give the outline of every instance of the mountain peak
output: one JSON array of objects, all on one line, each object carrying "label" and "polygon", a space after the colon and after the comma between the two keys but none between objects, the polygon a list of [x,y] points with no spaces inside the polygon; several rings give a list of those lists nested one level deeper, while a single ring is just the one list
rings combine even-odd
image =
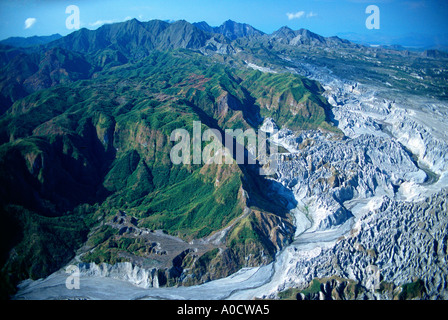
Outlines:
[{"label": "mountain peak", "polygon": [[21,37],[11,37],[4,40],[0,41],[0,44],[9,45],[15,47],[20,47],[24,48],[36,45],[40,45],[48,43],[61,38],[63,37],[59,34],[58,33],[48,36],[43,36]]},{"label": "mountain peak", "polygon": [[[182,19],[183,20],[178,20],[170,24],[173,28],[179,28],[179,27],[183,28],[187,30],[194,29],[199,29],[194,25],[187,21]],[[202,30],[201,31],[202,33]]]},{"label": "mountain peak", "polygon": [[[170,24],[169,28],[174,32],[178,33],[179,32],[196,32],[203,33],[203,29],[202,31],[201,29],[187,21],[182,19],[183,20],[178,20]],[[180,31],[183,30],[185,31]]]},{"label": "mountain peak", "polygon": [[216,33],[221,34],[232,40],[242,37],[250,36],[260,36],[264,34],[262,31],[256,29],[249,24],[236,22],[230,19],[228,19],[219,26],[217,27],[211,27],[208,23],[204,21],[193,23],[194,26],[206,32],[211,33]]},{"label": "mountain peak", "polygon": [[229,19],[229,20],[225,21],[221,26],[213,28],[215,33],[220,33],[232,40],[242,37],[260,36],[264,34],[262,31],[256,29],[250,25],[243,23],[239,23]]},{"label": "mountain peak", "polygon": [[237,24],[238,24],[238,23],[230,19],[226,20],[223,24],[223,25],[227,25],[232,24],[232,25]]},{"label": "mountain peak", "polygon": [[298,30],[299,33],[303,35],[310,36],[316,36],[317,34],[307,29],[303,28],[302,28]]},{"label": "mountain peak", "polygon": [[272,38],[279,42],[286,44],[295,46],[300,45],[309,45],[313,46],[318,45],[318,46],[335,45],[341,42],[337,40],[339,39],[326,38],[303,28],[295,31],[290,28],[285,26],[276,31],[272,34]]},{"label": "mountain peak", "polygon": [[201,22],[196,22],[192,24],[194,25],[198,25],[198,26],[200,25],[201,26],[213,28],[205,21],[199,21]]},{"label": "mountain peak", "polygon": [[203,21],[199,21],[201,22],[197,22],[193,23],[193,25],[203,31],[210,33],[215,33],[214,28],[210,26],[207,22]]},{"label": "mountain peak", "polygon": [[304,37],[312,39],[317,39],[322,40],[325,38],[307,29],[302,28],[300,29],[296,32]]},{"label": "mountain peak", "polygon": [[293,31],[291,28],[285,25],[286,26],[282,26],[278,31]]},{"label": "mountain peak", "polygon": [[[129,20],[127,20],[123,22],[119,22],[117,25],[123,24],[122,25],[127,27],[136,26],[142,25],[142,22],[141,22],[135,18]],[[109,25],[107,24],[105,25],[103,26],[105,26]]]},{"label": "mountain peak", "polygon": [[295,34],[294,30],[293,30],[287,26],[284,26],[282,27],[273,33],[273,36],[276,37],[294,37],[295,35]]},{"label": "mountain peak", "polygon": [[181,20],[177,20],[172,23],[173,24],[190,24],[189,22],[183,19],[179,19]]}]

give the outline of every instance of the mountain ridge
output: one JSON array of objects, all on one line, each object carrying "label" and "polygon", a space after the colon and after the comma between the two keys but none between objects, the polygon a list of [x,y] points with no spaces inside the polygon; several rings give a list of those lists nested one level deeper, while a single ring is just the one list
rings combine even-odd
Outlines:
[{"label": "mountain ridge", "polygon": [[24,48],[37,45],[45,44],[63,37],[63,36],[57,33],[52,35],[46,36],[42,36],[20,37],[10,37],[0,41],[0,44],[7,45],[15,47],[20,47]]},{"label": "mountain ridge", "polygon": [[197,27],[207,32],[221,34],[225,36],[231,40],[234,40],[241,37],[247,37],[260,36],[265,34],[265,33],[255,28],[248,24],[244,23],[240,23],[233,21],[229,19],[219,26],[216,27],[212,27],[206,23],[208,22],[203,21],[196,23],[192,23]]},{"label": "mountain ridge", "polygon": [[[237,23],[229,20],[219,27],[214,28],[214,33],[206,32],[200,28],[207,29],[205,22],[197,25],[181,20],[170,23],[159,20],[151,20],[147,22],[142,22],[136,19],[126,21],[104,25],[94,30],[83,28],[68,35],[46,43],[27,48],[19,48],[13,49],[6,47],[0,51],[0,65],[4,66],[3,72],[4,76],[0,80],[0,91],[3,97],[4,105],[0,107],[0,114],[4,112],[13,102],[38,89],[47,88],[62,82],[73,81],[89,78],[102,69],[140,60],[149,55],[151,51],[158,50],[186,49],[200,51],[206,54],[213,53],[233,54],[241,44],[232,42],[242,39],[254,42],[271,37],[246,24]],[[45,52],[59,48],[59,54],[75,58],[85,67],[82,72],[66,74],[67,69],[57,64],[48,64]],[[293,33],[294,37],[279,41],[281,43],[299,45],[328,45],[327,39],[302,29]],[[21,76],[14,79],[8,78],[8,74],[12,74],[20,69]],[[13,58],[19,56],[23,57],[18,60]],[[299,35],[301,41],[297,41]]]}]

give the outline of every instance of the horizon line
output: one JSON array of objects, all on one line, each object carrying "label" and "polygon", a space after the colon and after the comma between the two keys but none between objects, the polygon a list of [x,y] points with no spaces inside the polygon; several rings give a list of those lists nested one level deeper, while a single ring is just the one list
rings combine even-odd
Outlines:
[{"label": "horizon line", "polygon": [[[217,26],[213,26],[205,20],[191,22],[185,19],[172,20],[170,19],[158,19],[158,18],[146,20],[140,20],[135,17],[130,17],[120,21],[107,21],[96,26],[93,26],[96,22],[85,25],[74,31],[68,30],[68,32],[64,34],[58,32],[51,34],[41,34],[43,35],[36,34],[28,37],[20,36],[10,36],[6,38],[0,39],[0,42],[13,38],[27,39],[37,37],[47,37],[57,35],[64,37],[72,33],[85,29],[90,31],[94,31],[106,25],[110,25],[122,23],[129,21],[135,20],[142,23],[153,21],[162,21],[170,24],[182,21],[184,21],[192,25],[196,23],[205,23],[214,29],[224,25],[227,21],[235,22],[235,23],[248,25],[266,35],[271,35],[285,27],[295,31],[305,30],[325,38],[337,37],[341,39],[349,41],[356,44],[361,44],[367,46],[400,46],[406,49],[423,49],[428,48],[428,46],[418,45],[405,45],[398,43],[378,43],[378,41],[373,41],[369,42],[364,40],[344,38],[344,34],[352,34],[356,36],[365,36],[365,34],[353,32],[339,32],[333,35],[325,36],[306,28],[294,29],[287,25],[284,25],[275,30],[270,33],[268,33],[257,28],[252,25],[245,22],[239,22],[229,18]],[[385,36],[391,38],[404,37],[408,34],[403,34],[399,36],[389,36],[382,34],[378,34],[381,36]],[[448,47],[448,42],[447,44],[441,45],[441,47]],[[429,34],[417,34],[421,36],[426,36]]]}]

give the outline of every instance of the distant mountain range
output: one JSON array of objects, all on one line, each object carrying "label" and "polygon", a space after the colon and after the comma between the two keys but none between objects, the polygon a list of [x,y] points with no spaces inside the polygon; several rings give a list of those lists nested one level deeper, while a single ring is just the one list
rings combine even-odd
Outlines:
[{"label": "distant mountain range", "polygon": [[442,50],[448,52],[448,34],[432,35],[430,36],[417,33],[411,33],[399,36],[391,36],[380,33],[364,34],[352,33],[346,32],[348,33],[339,33],[338,36],[363,45],[379,45],[387,47],[404,48],[408,50],[419,50],[421,51],[431,49]]},{"label": "distant mountain range", "polygon": [[64,37],[58,34],[47,36],[36,36],[27,38],[13,37],[0,41],[0,45],[5,45],[14,47],[27,48],[38,45],[49,45],[46,47],[58,47],[83,53],[91,52],[108,47],[124,52],[129,56],[135,55],[135,59],[146,54],[150,51],[156,49],[163,50],[177,48],[199,48],[205,46],[207,41],[212,38],[219,42],[227,44],[234,40],[242,38],[248,39],[267,40],[290,45],[323,45],[350,44],[348,40],[343,40],[335,36],[331,37],[324,37],[305,29],[293,30],[285,26],[269,35],[247,24],[228,20],[218,27],[213,27],[204,22],[190,23],[183,20],[168,22],[169,21],[154,20],[143,22],[133,19],[121,23],[107,24],[95,30],[83,28]]},{"label": "distant mountain range", "polygon": [[[328,50],[341,50],[342,55],[348,54],[346,49],[368,51],[370,47],[336,37],[324,37],[305,29],[293,30],[285,26],[269,35],[244,23],[240,23],[229,20],[217,27],[212,27],[205,22],[191,23],[184,20],[169,22],[158,20],[143,22],[134,19],[123,22],[104,25],[95,30],[81,29],[66,36],[55,35],[43,37],[19,38],[10,38],[0,42],[0,66],[5,66],[6,70],[0,78],[0,87],[1,97],[0,114],[4,112],[13,102],[34,91],[50,87],[63,82],[87,79],[100,70],[107,68],[141,60],[155,50],[161,51],[184,48],[197,51],[207,55],[216,53],[223,54],[234,54],[248,49],[253,50],[258,47],[264,50],[289,50],[294,47]],[[435,50],[428,50],[419,54],[425,57],[435,58],[446,57],[446,53]],[[397,46],[384,46],[385,50],[404,51],[408,49]]]},{"label": "distant mountain range", "polygon": [[[0,113],[4,112],[6,106],[32,92],[53,86],[62,82],[86,79],[99,70],[141,60],[155,50],[163,51],[181,48],[195,50],[205,53],[235,53],[242,48],[260,43],[265,46],[280,45],[300,46],[302,45],[323,47],[328,46],[357,46],[347,41],[334,37],[326,38],[304,29],[293,31],[285,26],[269,36],[247,24],[238,23],[230,20],[218,27],[211,27],[204,22],[193,24],[183,20],[170,23],[159,20],[144,22],[133,19],[124,22],[104,25],[96,30],[81,29],[63,37],[58,35],[20,39],[6,40],[0,43],[3,48],[0,52],[0,66],[9,64],[0,80],[3,104],[0,108]],[[11,48],[14,44],[19,48]]]},{"label": "distant mountain range", "polygon": [[[366,50],[370,48],[336,37],[324,37],[305,29],[293,30],[285,26],[269,35],[246,24],[228,20],[218,27],[212,27],[205,22],[191,23],[183,20],[172,22],[157,20],[143,22],[133,19],[123,22],[104,25],[95,30],[81,29],[63,37],[58,34],[46,37],[10,38],[0,42],[0,65],[7,68],[0,79],[0,90],[3,103],[0,107],[0,115],[15,101],[34,91],[50,87],[63,82],[87,79],[100,70],[107,68],[141,60],[155,50],[189,49],[198,51],[204,54],[233,54],[249,48],[263,47],[267,50],[281,50],[293,47],[304,47],[347,51],[345,49]],[[424,57],[445,57],[445,53],[432,50],[421,53]],[[399,51],[404,48],[393,46],[385,49]]]},{"label": "distant mountain range", "polygon": [[59,34],[52,34],[54,35],[47,36],[43,36],[21,37],[11,37],[4,40],[0,41],[0,44],[7,45],[15,47],[20,47],[24,48],[36,45],[40,45],[45,44],[63,37]]},{"label": "distant mountain range", "polygon": [[[338,33],[336,36],[325,38],[312,33],[308,30],[303,29],[295,31],[285,26],[267,36],[281,35],[289,37],[296,37],[299,33],[304,37],[306,33],[316,40],[322,42],[323,39],[334,39],[339,38],[359,44],[368,46],[372,45],[390,48],[421,51],[434,49],[448,52],[448,34],[433,35],[431,36],[415,33],[411,33],[399,36],[391,36],[379,32],[368,34],[362,34],[351,32]],[[205,21],[191,23],[193,26],[209,34],[220,34],[231,40],[242,38],[260,37],[266,35],[268,35],[246,23],[240,23],[230,20],[226,20],[221,26],[211,26]],[[64,37],[59,34],[54,34],[49,36],[15,37],[11,37],[0,41],[0,44],[15,47],[25,48],[33,46],[46,44]],[[174,21],[168,20],[162,21],[154,20],[151,24],[163,24],[162,29],[170,24],[179,24],[179,21]],[[84,32],[88,31],[86,28]]]},{"label": "distant mountain range", "polygon": [[[378,32],[366,34],[362,34],[351,32],[344,32],[328,38],[335,38],[339,37],[362,45],[377,45],[392,48],[392,47],[409,49],[414,50],[421,50],[432,49],[448,51],[448,34],[432,35],[427,35],[416,33],[411,33],[399,36],[391,36]],[[191,23],[192,25],[207,33],[221,34],[231,40],[246,37],[256,37],[266,35],[265,33],[245,23],[240,23],[230,20],[226,20],[221,26],[211,26],[205,21]],[[48,43],[63,37],[59,34],[54,34],[49,36],[15,37],[11,37],[0,41],[0,44],[24,48]],[[291,35],[291,28],[284,26],[272,34],[277,34],[282,33]],[[178,21],[165,20],[158,22],[169,24],[178,23]],[[300,30],[302,34],[306,31]]]}]

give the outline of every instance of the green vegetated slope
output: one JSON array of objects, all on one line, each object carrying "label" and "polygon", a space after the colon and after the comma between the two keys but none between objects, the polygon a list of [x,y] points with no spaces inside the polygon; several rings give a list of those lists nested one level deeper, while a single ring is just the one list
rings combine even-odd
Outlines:
[{"label": "green vegetated slope", "polygon": [[248,89],[256,98],[256,104],[261,105],[261,115],[264,117],[271,117],[278,123],[291,129],[296,130],[324,128],[332,131],[331,125],[328,122],[330,107],[325,99],[321,95],[324,91],[320,84],[314,81],[291,74],[279,74],[263,73],[258,71],[254,71],[245,77],[242,85]]},{"label": "green vegetated slope", "polygon": [[[233,263],[233,269],[226,267],[229,272],[247,264],[254,265],[272,260],[277,249],[288,240],[288,234],[273,231],[283,222],[289,224],[284,203],[277,203],[263,194],[271,182],[253,173],[251,168],[238,164],[175,165],[170,162],[170,151],[174,143],[169,140],[173,129],[183,128],[192,133],[193,121],[202,121],[202,129],[257,128],[262,118],[269,116],[292,129],[307,128],[331,128],[326,119],[327,102],[318,94],[322,91],[318,84],[295,75],[285,74],[264,74],[258,71],[235,69],[188,50],[176,50],[169,53],[154,51],[148,57],[137,62],[111,67],[95,74],[92,78],[59,85],[32,93],[14,103],[0,119],[0,195],[2,215],[2,287],[12,289],[19,279],[44,277],[69,261],[94,227],[121,211],[138,218],[140,228],[164,229],[167,233],[189,240],[203,237],[234,223],[226,244],[225,259]],[[210,259],[194,260],[196,267],[193,271],[203,274],[204,260],[215,261],[211,270],[223,262],[214,255]],[[238,219],[247,207],[253,208],[242,219]],[[103,262],[113,262],[109,255]],[[228,275],[221,269],[217,275]],[[249,262],[246,258],[252,252]]]}]

